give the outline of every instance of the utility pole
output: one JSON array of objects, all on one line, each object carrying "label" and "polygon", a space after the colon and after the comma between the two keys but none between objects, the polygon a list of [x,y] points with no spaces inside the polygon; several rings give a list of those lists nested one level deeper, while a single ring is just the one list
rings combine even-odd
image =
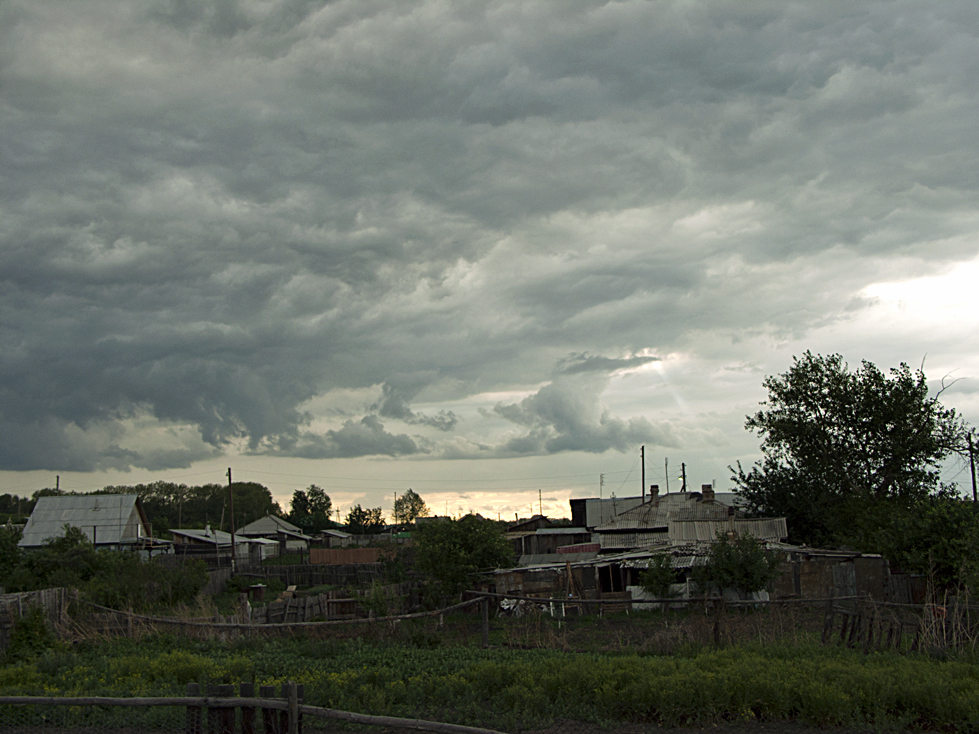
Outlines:
[{"label": "utility pole", "polygon": [[237,564],[236,555],[234,511],[232,483],[232,471],[229,466],[227,474],[228,478],[230,516],[231,538],[231,558],[232,574],[236,573]]},{"label": "utility pole", "polygon": [[540,514],[543,518],[542,503],[542,491],[539,487],[539,506]]},{"label": "utility pole", "polygon": [[681,463],[681,477],[682,481],[681,492],[686,492],[687,490],[686,474],[685,469],[685,463]]},{"label": "utility pole", "polygon": [[396,527],[398,525],[397,504],[397,493],[398,492],[394,491],[394,500],[393,511],[392,513],[394,517],[394,523]]},{"label": "utility pole", "polygon": [[971,474],[972,484],[973,501],[975,502],[979,501],[977,497],[977,486],[974,456],[974,447],[972,437],[972,432],[970,431],[967,437],[968,441],[969,454]]},{"label": "utility pole", "polygon": [[669,476],[668,461],[668,457],[665,457],[664,461],[665,473],[666,489],[666,493],[669,494]]},{"label": "utility pole", "polygon": [[60,492],[60,475],[56,475],[56,492]]},{"label": "utility pole", "polygon": [[641,498],[644,503],[645,500],[645,472],[644,449],[644,445],[642,445],[641,449]]},{"label": "utility pole", "polygon": [[600,500],[602,497],[602,493],[604,482],[604,473],[600,474]]}]

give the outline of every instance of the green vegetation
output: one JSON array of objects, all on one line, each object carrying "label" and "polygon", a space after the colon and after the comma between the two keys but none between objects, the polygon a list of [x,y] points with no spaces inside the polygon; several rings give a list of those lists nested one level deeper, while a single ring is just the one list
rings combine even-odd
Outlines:
[{"label": "green vegetation", "polygon": [[[806,352],[786,373],[765,379],[768,396],[763,409],[748,418],[745,427],[761,435],[764,458],[746,473],[739,464],[733,478],[742,497],[753,511],[764,516],[786,516],[791,541],[818,546],[850,546],[865,552],[880,552],[901,563],[905,570],[930,574],[940,586],[954,586],[979,579],[979,561],[969,550],[979,538],[979,516],[973,507],[962,507],[953,488],[940,485],[940,463],[964,448],[969,430],[953,409],[945,408],[936,397],[930,397],[924,372],[903,364],[886,375],[866,360],[858,369],[851,371],[840,355],[821,356]],[[947,521],[958,529],[962,542],[948,540]]]},{"label": "green vegetation", "polygon": [[[217,529],[230,530],[230,511],[227,506],[228,500],[228,486],[217,484],[194,486],[159,481],[149,484],[141,484],[130,486],[107,486],[95,494],[135,494],[139,495],[156,537],[168,537],[168,531],[172,528],[202,528],[209,524]],[[268,514],[281,515],[281,509],[272,497],[271,492],[263,485],[251,482],[236,482],[231,485],[234,493],[235,526],[239,528]],[[223,517],[225,526],[219,527]]]},{"label": "green vegetation", "polygon": [[736,538],[729,538],[723,532],[719,532],[716,540],[710,547],[706,565],[694,569],[694,581],[702,593],[719,593],[726,589],[736,590],[743,598],[747,598],[753,593],[762,590],[779,575],[780,554],[766,550],[751,534],[745,534]]},{"label": "green vegetation", "polygon": [[640,584],[646,592],[652,594],[655,598],[662,599],[672,598],[674,595],[672,586],[680,581],[673,562],[673,557],[665,552],[652,557],[647,566],[640,574]]},{"label": "green vegetation", "polygon": [[414,522],[416,518],[429,516],[429,510],[425,502],[419,495],[409,488],[404,494],[395,500],[393,512],[394,516],[394,520],[396,524],[409,524]]},{"label": "green vegetation", "polygon": [[670,658],[521,651],[484,650],[471,647],[437,648],[373,645],[358,639],[344,642],[303,639],[277,640],[246,639],[230,643],[189,641],[184,638],[160,636],[135,641],[127,640],[50,650],[0,669],[0,693],[7,695],[178,695],[188,683],[252,681],[273,686],[291,679],[304,684],[309,704],[375,714],[430,718],[510,730],[544,726],[562,718],[610,725],[617,722],[650,722],[666,726],[787,720],[822,726],[934,729],[968,731],[979,718],[979,666],[965,661],[941,662],[929,659],[886,654],[869,656],[847,650],[823,647],[737,647],[719,651],[701,650]]},{"label": "green vegetation", "polygon": [[359,535],[376,534],[381,532],[384,527],[384,521],[381,507],[364,509],[359,503],[351,508],[346,517],[345,521],[346,527],[348,532]]},{"label": "green vegetation", "polygon": [[288,520],[300,528],[306,533],[315,534],[325,529],[336,527],[336,523],[330,520],[332,509],[332,500],[323,489],[312,483],[306,490],[296,490],[293,494],[291,501],[291,509]]},{"label": "green vegetation", "polygon": [[429,583],[429,598],[437,603],[456,596],[463,590],[472,588],[482,572],[508,566],[513,563],[513,551],[504,534],[495,522],[470,514],[457,520],[445,519],[436,519],[419,526],[415,532],[414,543],[416,569],[426,576]]},{"label": "green vegetation", "polygon": [[66,525],[64,536],[50,541],[42,548],[25,552],[16,545],[20,537],[20,530],[0,528],[0,584],[8,591],[25,591],[55,587],[77,588],[88,601],[118,609],[147,610],[191,602],[207,582],[206,571],[202,563],[189,563],[170,569],[153,562],[144,562],[137,554],[107,550],[96,550],[80,529]]}]

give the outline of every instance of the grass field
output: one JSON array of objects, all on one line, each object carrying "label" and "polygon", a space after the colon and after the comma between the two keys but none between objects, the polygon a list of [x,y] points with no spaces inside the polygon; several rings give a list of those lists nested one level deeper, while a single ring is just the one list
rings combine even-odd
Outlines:
[{"label": "grass field", "polygon": [[[455,643],[421,628],[400,633],[326,639],[303,636],[281,639],[194,640],[164,635],[101,642],[57,643],[51,648],[10,661],[0,670],[0,695],[182,695],[188,682],[211,683],[248,681],[272,686],[291,680],[304,684],[309,704],[365,713],[425,718],[515,731],[545,727],[560,719],[610,726],[627,722],[704,726],[726,722],[793,721],[815,725],[974,732],[979,726],[979,665],[967,658],[940,661],[925,657],[882,653],[866,655],[852,650],[818,645],[804,639],[774,644],[747,642],[717,650],[688,640],[663,656],[649,646],[636,651],[619,635],[615,644],[599,644],[603,651],[504,648],[504,632],[495,629],[491,649]],[[594,621],[592,639],[614,639],[616,626]],[[575,632],[585,638],[586,623]]]}]

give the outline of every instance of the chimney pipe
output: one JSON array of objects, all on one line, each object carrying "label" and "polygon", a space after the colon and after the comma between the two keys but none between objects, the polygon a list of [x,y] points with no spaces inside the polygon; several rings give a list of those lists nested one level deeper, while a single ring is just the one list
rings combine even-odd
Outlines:
[{"label": "chimney pipe", "polygon": [[651,502],[658,499],[659,491],[659,485],[654,484],[649,486],[650,500]]},{"label": "chimney pipe", "polygon": [[714,501],[714,490],[712,484],[703,484],[701,489],[702,497],[702,501]]}]

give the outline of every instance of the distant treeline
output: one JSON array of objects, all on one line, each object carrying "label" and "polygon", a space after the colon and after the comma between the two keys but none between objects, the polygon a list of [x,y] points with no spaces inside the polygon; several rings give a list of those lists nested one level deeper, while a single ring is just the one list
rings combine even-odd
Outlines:
[{"label": "distant treeline", "polygon": [[[208,525],[215,529],[230,531],[231,521],[228,485],[214,484],[193,486],[160,481],[154,483],[125,486],[107,486],[100,490],[86,493],[72,492],[48,488],[37,491],[29,499],[7,494],[0,496],[0,517],[6,522],[23,523],[30,515],[39,497],[56,495],[136,494],[140,497],[155,537],[168,538],[170,528],[203,528]],[[237,482],[232,485],[234,497],[234,519],[236,529],[268,514],[282,516],[282,509],[265,486],[251,482]]]}]

